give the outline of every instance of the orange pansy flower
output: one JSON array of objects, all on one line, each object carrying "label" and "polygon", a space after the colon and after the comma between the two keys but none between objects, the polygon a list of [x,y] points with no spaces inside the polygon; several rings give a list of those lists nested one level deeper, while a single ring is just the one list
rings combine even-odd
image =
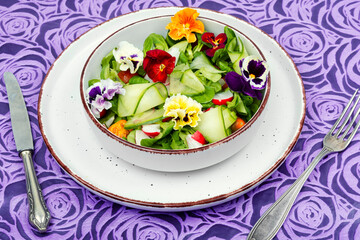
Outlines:
[{"label": "orange pansy flower", "polygon": [[195,10],[190,8],[186,8],[174,14],[174,17],[171,17],[171,23],[169,23],[166,27],[166,29],[170,30],[169,35],[173,40],[179,40],[185,37],[189,43],[195,42],[196,41],[196,37],[194,33],[193,32],[199,33],[203,33],[204,31],[204,24],[200,21],[195,19],[199,16],[199,13]]}]

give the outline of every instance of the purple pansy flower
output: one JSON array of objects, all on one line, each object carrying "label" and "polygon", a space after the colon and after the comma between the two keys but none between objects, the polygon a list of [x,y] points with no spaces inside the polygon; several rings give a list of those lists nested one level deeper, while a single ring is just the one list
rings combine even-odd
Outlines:
[{"label": "purple pansy flower", "polygon": [[122,86],[120,82],[115,82],[110,79],[105,79],[107,80],[102,80],[99,82],[97,82],[91,86],[87,89],[87,101],[91,106],[91,110],[96,118],[100,118],[100,114],[104,109],[106,110],[110,109],[112,105],[110,101],[115,95],[116,94],[120,94],[124,95],[125,94],[125,90]]},{"label": "purple pansy flower", "polygon": [[225,81],[230,89],[233,91],[245,94],[254,98],[261,100],[262,96],[261,92],[252,88],[249,81],[242,75],[237,74],[239,73],[233,72],[228,72],[225,77]]},{"label": "purple pansy flower", "polygon": [[266,85],[268,72],[269,72],[267,63],[265,61],[261,60],[254,56],[249,56],[239,61],[239,65],[241,70],[242,75],[250,84],[253,90],[254,89],[259,90],[264,89]]},{"label": "purple pansy flower", "polygon": [[266,85],[267,81],[268,72],[269,72],[267,63],[264,61],[257,58],[253,56],[249,56],[240,60],[239,64],[241,75],[235,72],[230,72],[225,76],[225,80],[229,88],[233,91],[245,94],[258,99],[261,100],[262,96],[261,92],[258,90],[264,89]]}]

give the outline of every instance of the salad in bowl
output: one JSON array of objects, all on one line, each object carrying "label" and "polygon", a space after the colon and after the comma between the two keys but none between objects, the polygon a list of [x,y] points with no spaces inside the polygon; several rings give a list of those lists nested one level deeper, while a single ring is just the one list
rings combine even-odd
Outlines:
[{"label": "salad in bowl", "polygon": [[[125,159],[140,166],[158,170],[179,171],[192,170],[212,165],[230,156],[247,144],[256,130],[255,123],[265,107],[270,91],[270,80],[269,67],[256,45],[239,31],[231,26],[201,17],[196,9],[183,8],[171,16],[161,16],[132,24],[128,27],[119,30],[103,41],[90,56],[83,69],[81,83],[81,97],[86,111],[96,128],[101,140],[111,151]],[[225,146],[229,142],[233,142],[227,148],[236,148],[221,158],[209,159],[208,163],[197,154]],[[143,158],[149,153],[160,163],[133,160],[134,156]],[[184,166],[185,161],[180,160],[183,156],[199,163],[192,166]],[[244,139],[232,141],[242,135]],[[175,161],[181,161],[174,165]]]}]

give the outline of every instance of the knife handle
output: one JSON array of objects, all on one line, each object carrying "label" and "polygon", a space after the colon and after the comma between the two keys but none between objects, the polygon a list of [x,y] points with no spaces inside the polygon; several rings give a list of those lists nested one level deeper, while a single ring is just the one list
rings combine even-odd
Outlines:
[{"label": "knife handle", "polygon": [[32,151],[28,150],[20,152],[20,156],[23,160],[25,169],[26,179],[26,184],[29,206],[29,220],[32,226],[36,228],[41,232],[45,232],[49,223],[51,217],[49,212],[45,204],[39,184],[36,175],[33,164],[32,157]]}]

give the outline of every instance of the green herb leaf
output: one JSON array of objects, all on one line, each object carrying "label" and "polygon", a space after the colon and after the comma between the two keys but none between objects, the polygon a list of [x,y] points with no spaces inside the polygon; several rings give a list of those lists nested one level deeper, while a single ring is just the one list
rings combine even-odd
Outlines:
[{"label": "green herb leaf", "polygon": [[158,34],[152,33],[146,38],[143,45],[143,51],[145,56],[146,54],[146,52],[150,50],[157,49],[163,50],[166,51],[168,50],[168,46],[163,36]]},{"label": "green herb leaf", "polygon": [[149,81],[139,76],[134,76],[129,80],[129,84],[136,84],[145,83],[149,83]]},{"label": "green herb leaf", "polygon": [[193,99],[202,104],[202,103],[206,103],[211,101],[213,98],[215,94],[215,92],[214,88],[206,86],[205,87],[205,92],[201,94],[193,96],[192,97]]},{"label": "green herb leaf", "polygon": [[97,82],[100,82],[100,79],[92,79],[88,81],[88,85],[89,87],[93,85]]}]

